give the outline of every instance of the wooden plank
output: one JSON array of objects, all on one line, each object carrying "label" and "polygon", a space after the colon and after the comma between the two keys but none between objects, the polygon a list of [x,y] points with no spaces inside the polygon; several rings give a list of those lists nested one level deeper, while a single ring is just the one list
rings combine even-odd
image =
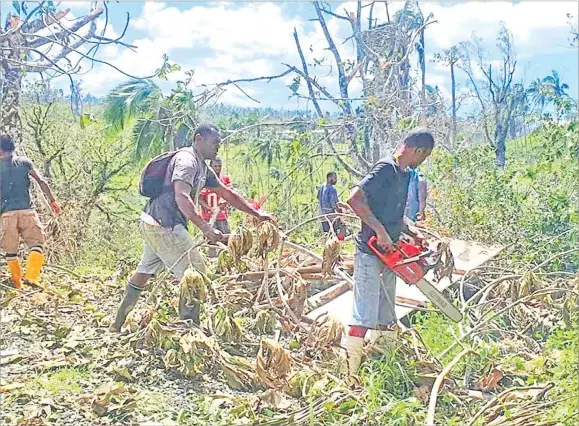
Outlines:
[{"label": "wooden plank", "polygon": [[[498,254],[504,248],[501,246],[486,246],[479,243],[459,240],[451,240],[450,244],[450,248],[454,256],[456,268],[465,271],[471,270],[483,264]],[[344,326],[348,326],[351,317],[353,298],[353,293],[351,289],[332,300],[307,314],[310,319],[314,319],[321,314],[325,312],[334,317],[342,322]],[[412,305],[421,305],[429,300],[426,297],[416,286],[410,286],[401,280],[397,278],[396,293],[397,302]],[[434,283],[432,270],[424,277],[442,291],[461,278],[461,275],[455,274],[452,275],[452,280],[445,278],[438,283]],[[395,306],[397,318],[401,318],[411,313],[414,309],[407,306]]]},{"label": "wooden plank", "polygon": [[311,311],[324,304],[334,299],[352,288],[349,282],[343,281],[322,291],[307,299],[305,309],[306,313]]}]

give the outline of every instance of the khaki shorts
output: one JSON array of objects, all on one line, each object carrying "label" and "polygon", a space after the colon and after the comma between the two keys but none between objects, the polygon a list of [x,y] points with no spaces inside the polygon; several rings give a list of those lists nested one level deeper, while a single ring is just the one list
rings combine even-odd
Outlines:
[{"label": "khaki shorts", "polygon": [[4,213],[1,217],[2,221],[2,229],[0,241],[0,246],[7,255],[15,255],[18,253],[20,238],[26,243],[29,248],[36,247],[42,247],[45,241],[45,237],[43,231],[43,227],[35,210],[18,210]]},{"label": "khaki shorts", "polygon": [[207,272],[206,271],[205,261],[196,247],[196,243],[183,225],[177,225],[173,229],[150,225],[143,222],[140,225],[144,242],[143,247],[143,253],[140,261],[136,269],[137,273],[152,275],[157,275],[163,268],[167,268],[173,275],[179,281],[190,264],[203,273]]}]

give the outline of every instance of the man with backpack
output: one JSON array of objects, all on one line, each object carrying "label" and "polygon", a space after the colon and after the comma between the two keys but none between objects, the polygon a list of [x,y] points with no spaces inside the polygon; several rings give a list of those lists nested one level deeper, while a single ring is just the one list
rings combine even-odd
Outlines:
[{"label": "man with backpack", "polygon": [[[160,155],[149,162],[142,174],[140,184],[140,193],[150,198],[141,216],[140,226],[144,242],[143,254],[135,272],[129,278],[125,296],[110,330],[114,332],[120,332],[128,314],[134,307],[149,279],[159,273],[163,268],[167,268],[177,280],[181,279],[188,266],[192,265],[201,272],[205,274],[205,263],[187,229],[187,220],[199,228],[208,242],[213,243],[225,240],[225,236],[218,230],[209,225],[198,211],[199,196],[203,187],[209,188],[235,208],[255,217],[261,221],[274,219],[268,214],[255,208],[236,191],[222,184],[211,168],[206,165],[204,161],[215,159],[221,142],[220,129],[213,124],[201,124],[195,131],[192,138],[192,146]],[[183,299],[179,301],[179,315],[181,319],[190,319],[199,324],[199,312],[188,307]]]}]

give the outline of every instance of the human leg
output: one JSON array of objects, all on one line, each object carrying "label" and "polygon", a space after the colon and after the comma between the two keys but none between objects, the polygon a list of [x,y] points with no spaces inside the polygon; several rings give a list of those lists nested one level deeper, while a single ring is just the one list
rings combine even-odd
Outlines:
[{"label": "human leg", "polygon": [[29,248],[25,277],[25,280],[31,283],[38,284],[41,270],[45,260],[43,250],[45,238],[41,223],[37,213],[34,211],[23,211],[18,213],[18,228],[23,240]]},{"label": "human leg", "polygon": [[11,278],[15,288],[21,289],[22,271],[18,257],[19,238],[18,223],[16,212],[9,212],[2,215],[2,230],[0,238],[0,246],[5,253]]},{"label": "human leg", "polygon": [[357,250],[354,257],[354,297],[352,318],[350,322],[351,327],[348,333],[342,340],[342,346],[345,350],[345,355],[347,359],[350,374],[355,374],[361,363],[364,338],[368,329],[375,328],[378,324],[380,305],[380,276],[379,261],[375,256],[361,252]]},{"label": "human leg", "polygon": [[163,264],[161,260],[150,246],[145,239],[143,246],[143,254],[135,272],[129,277],[124,297],[119,308],[115,319],[109,330],[113,332],[119,332],[124,324],[128,315],[134,308],[149,279],[154,276],[163,268]]}]

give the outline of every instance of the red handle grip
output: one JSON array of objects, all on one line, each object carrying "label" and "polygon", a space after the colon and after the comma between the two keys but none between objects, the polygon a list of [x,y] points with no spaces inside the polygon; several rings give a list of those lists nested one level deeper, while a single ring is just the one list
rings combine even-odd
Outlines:
[{"label": "red handle grip", "polygon": [[422,264],[422,255],[426,254],[420,245],[411,244],[404,241],[398,241],[395,246],[395,250],[384,254],[377,245],[377,237],[374,236],[369,239],[367,244],[371,250],[380,260],[383,264],[410,285],[415,284],[425,275],[426,271]]}]

